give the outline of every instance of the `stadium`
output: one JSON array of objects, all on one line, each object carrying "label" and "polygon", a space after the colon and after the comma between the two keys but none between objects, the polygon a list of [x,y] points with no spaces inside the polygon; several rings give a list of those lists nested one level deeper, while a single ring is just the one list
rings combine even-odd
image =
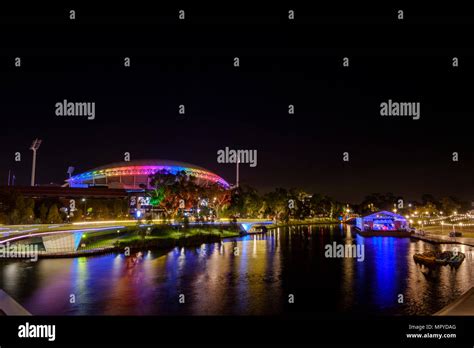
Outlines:
[{"label": "stadium", "polygon": [[226,188],[230,188],[230,184],[219,176],[201,167],[187,163],[167,160],[135,160],[137,161],[120,162],[101,166],[80,174],[72,176],[66,180],[65,186],[73,188],[104,187],[115,189],[135,190],[137,189],[150,188],[150,176],[161,170],[165,170],[173,174],[183,171],[188,175],[196,177],[198,184],[204,185],[217,183]]}]

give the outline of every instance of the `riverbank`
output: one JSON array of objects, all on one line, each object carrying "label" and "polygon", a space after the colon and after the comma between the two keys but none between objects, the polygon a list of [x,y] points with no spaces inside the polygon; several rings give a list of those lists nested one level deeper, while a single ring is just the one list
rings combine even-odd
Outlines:
[{"label": "riverbank", "polygon": [[[83,236],[78,249],[72,252],[58,252],[52,253],[40,252],[38,258],[65,258],[91,256],[112,253],[135,252],[143,250],[168,250],[178,247],[198,247],[203,244],[218,243],[227,238],[239,237],[246,234],[236,226],[234,227],[228,226],[224,227],[208,226],[191,227],[185,228],[167,225],[149,225],[142,227],[130,226],[122,230],[117,233],[108,231]],[[308,220],[292,220],[286,223],[279,223],[266,226],[268,230],[283,227],[307,225],[320,225],[339,224],[339,220],[326,218]],[[264,231],[258,233],[264,233]]]},{"label": "riverbank", "polygon": [[449,304],[439,311],[432,315],[437,316],[470,316],[474,315],[474,286],[472,288],[459,297],[458,299]]},{"label": "riverbank", "polygon": [[300,220],[291,220],[288,222],[278,222],[270,225],[266,225],[267,230],[268,229],[272,229],[284,227],[298,226],[305,225],[323,225],[338,224],[342,223],[340,221],[336,219],[326,218],[316,218],[318,219]]},{"label": "riverbank", "polygon": [[186,237],[176,238],[148,238],[142,239],[140,238],[121,241],[112,246],[88,248],[83,248],[73,252],[54,252],[56,253],[39,252],[38,257],[41,258],[72,258],[92,256],[114,253],[132,253],[147,250],[170,250],[176,247],[198,247],[203,244],[216,243],[220,243],[223,239],[229,237],[224,237],[214,234],[204,234],[200,235],[194,235]]},{"label": "riverbank", "polygon": [[[102,254],[130,252],[148,250],[169,250],[175,247],[197,247],[207,243],[218,243],[227,238],[238,237],[242,234],[240,230],[237,226],[230,225],[226,226],[221,225],[217,226],[203,225],[192,227],[185,227],[182,225],[141,225],[130,226],[120,229],[108,229],[104,231],[86,231],[89,233],[83,233],[76,250],[65,250],[46,251],[41,245],[35,253],[34,258],[69,258],[100,255]],[[16,259],[20,258],[33,259],[31,255],[27,254],[23,257],[15,256],[16,257],[4,257],[4,259]]]},{"label": "riverbank", "polygon": [[458,237],[452,237],[427,233],[427,234],[423,235],[417,234],[411,234],[410,238],[420,240],[434,244],[459,244],[474,247],[474,238]]},{"label": "riverbank", "polygon": [[13,298],[3,290],[1,288],[0,290],[0,316],[31,316],[31,314]]}]

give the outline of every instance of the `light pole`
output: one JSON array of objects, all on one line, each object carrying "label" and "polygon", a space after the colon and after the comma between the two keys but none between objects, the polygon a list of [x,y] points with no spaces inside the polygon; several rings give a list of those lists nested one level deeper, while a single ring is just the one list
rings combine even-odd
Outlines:
[{"label": "light pole", "polygon": [[72,175],[72,174],[74,171],[74,167],[70,166],[69,165],[67,172],[67,173],[69,177],[70,180]]},{"label": "light pole", "polygon": [[33,142],[30,148],[33,152],[32,168],[31,181],[31,186],[35,186],[35,180],[36,160],[36,153],[39,148],[41,144],[42,140],[36,138]]},{"label": "light pole", "polygon": [[82,200],[84,207],[84,217],[85,219],[87,214],[86,207],[86,199],[84,198],[82,198]]}]

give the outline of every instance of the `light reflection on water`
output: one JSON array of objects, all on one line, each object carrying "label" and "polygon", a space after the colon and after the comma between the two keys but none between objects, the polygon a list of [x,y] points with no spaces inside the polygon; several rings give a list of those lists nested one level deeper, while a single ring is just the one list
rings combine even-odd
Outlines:
[{"label": "light reflection on water", "polygon": [[[323,314],[336,316],[353,314],[412,315],[432,314],[473,286],[471,261],[468,257],[457,270],[446,266],[430,272],[414,263],[413,254],[420,251],[449,249],[450,245],[437,246],[404,238],[379,237],[365,238],[353,233],[348,226],[301,226],[274,230],[264,235],[251,235],[220,243],[206,244],[196,248],[177,248],[163,253],[146,251],[133,257],[112,254],[86,258],[68,259],[47,259],[32,263],[25,261],[3,261],[0,265],[0,286],[34,314],[97,315],[226,315],[259,315],[291,313]],[[365,260],[361,263],[352,258],[329,259],[324,256],[325,245],[332,242],[364,244]],[[458,246],[461,251],[470,254],[469,246]],[[288,304],[289,294],[294,295],[295,304]],[[399,295],[403,295],[403,303],[399,303]]]}]

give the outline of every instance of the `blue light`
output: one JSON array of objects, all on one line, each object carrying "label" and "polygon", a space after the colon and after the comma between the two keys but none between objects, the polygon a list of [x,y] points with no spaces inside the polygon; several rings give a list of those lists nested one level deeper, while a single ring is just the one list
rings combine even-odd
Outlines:
[{"label": "blue light", "polygon": [[253,224],[247,223],[242,223],[241,225],[245,231],[246,232],[248,232],[250,229],[252,225]]},{"label": "blue light", "polygon": [[77,250],[78,248],[83,235],[83,233],[74,233],[74,250]]}]

